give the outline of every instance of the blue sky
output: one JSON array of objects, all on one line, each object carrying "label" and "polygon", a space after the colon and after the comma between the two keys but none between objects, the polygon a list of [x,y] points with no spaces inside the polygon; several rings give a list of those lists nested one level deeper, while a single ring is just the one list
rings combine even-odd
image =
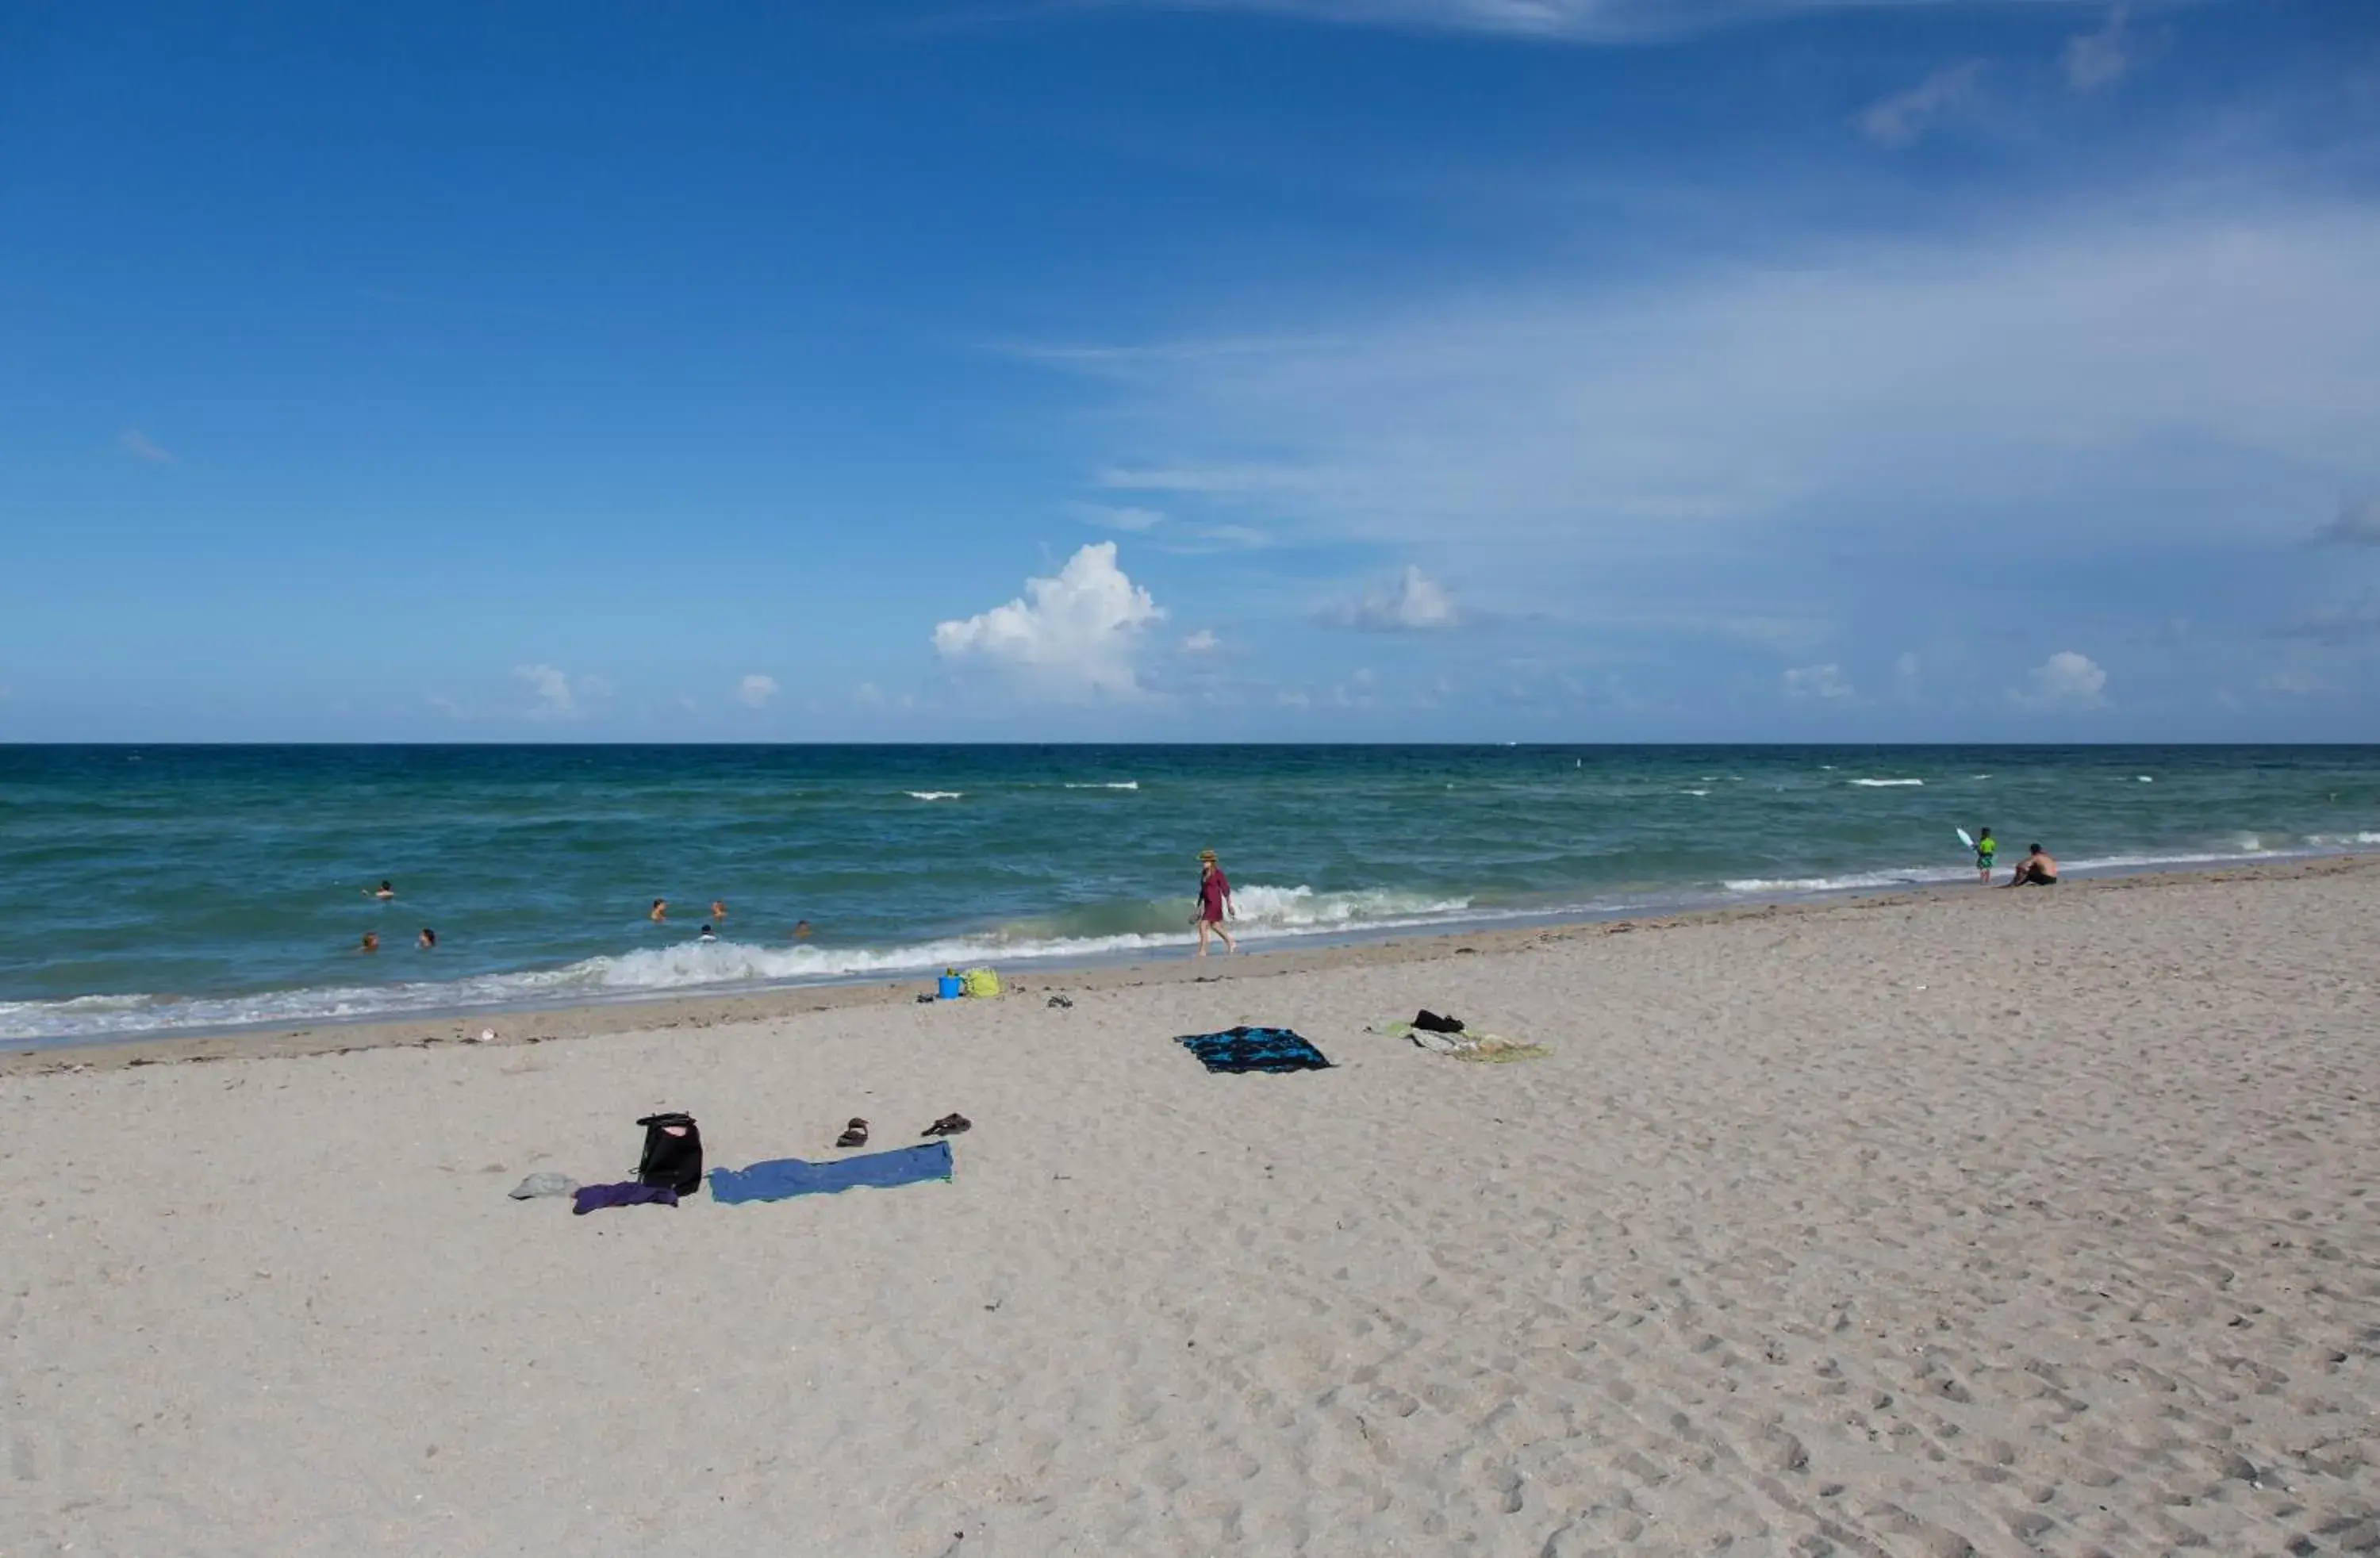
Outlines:
[{"label": "blue sky", "polygon": [[2380,739],[2380,9],[2367,1],[1225,0],[1198,3],[148,6],[35,2],[0,10],[0,739]]}]

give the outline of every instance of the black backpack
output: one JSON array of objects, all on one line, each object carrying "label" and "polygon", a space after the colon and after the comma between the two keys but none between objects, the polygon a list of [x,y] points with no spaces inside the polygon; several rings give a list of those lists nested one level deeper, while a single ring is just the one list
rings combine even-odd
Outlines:
[{"label": "black backpack", "polygon": [[650,1187],[668,1187],[683,1197],[698,1192],[703,1175],[703,1154],[698,1128],[693,1116],[680,1113],[663,1113],[641,1118],[636,1122],[646,1128],[646,1138],[638,1173],[638,1183]]}]

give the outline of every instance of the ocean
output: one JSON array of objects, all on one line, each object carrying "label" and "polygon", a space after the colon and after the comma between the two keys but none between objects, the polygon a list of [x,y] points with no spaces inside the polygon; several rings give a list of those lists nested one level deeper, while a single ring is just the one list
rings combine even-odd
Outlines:
[{"label": "ocean", "polygon": [[[1216,848],[1233,883],[1246,946],[1973,881],[1955,827],[1992,826],[2010,864],[2037,838],[2075,875],[2264,859],[2380,846],[2380,748],[1044,746],[1041,747],[0,747],[0,1042],[21,1048],[136,1036],[614,1000],[829,980],[1187,952],[1198,850]],[[697,940],[713,899],[728,907],[714,941]]]}]

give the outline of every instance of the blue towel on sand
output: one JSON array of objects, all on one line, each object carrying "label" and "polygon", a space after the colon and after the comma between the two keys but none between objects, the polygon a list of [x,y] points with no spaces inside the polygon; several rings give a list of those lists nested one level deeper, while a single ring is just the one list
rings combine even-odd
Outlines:
[{"label": "blue towel on sand", "polygon": [[931,1180],[950,1180],[953,1169],[950,1144],[939,1141],[818,1163],[794,1159],[765,1161],[741,1170],[714,1170],[710,1176],[712,1198],[722,1203],[777,1200],[803,1195],[831,1193],[859,1187],[887,1187]]},{"label": "blue towel on sand", "polygon": [[1213,1073],[1262,1071],[1275,1073],[1330,1068],[1330,1064],[1308,1041],[1286,1029],[1239,1027],[1223,1032],[1180,1037],[1175,1041],[1189,1050]]}]

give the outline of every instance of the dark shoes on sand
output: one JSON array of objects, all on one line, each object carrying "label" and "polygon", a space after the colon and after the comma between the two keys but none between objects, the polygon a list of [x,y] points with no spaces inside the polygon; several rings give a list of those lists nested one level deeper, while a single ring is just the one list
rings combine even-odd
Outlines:
[{"label": "dark shoes on sand", "polygon": [[[833,1145],[839,1149],[856,1149],[865,1147],[868,1142],[869,1127],[866,1119],[853,1117]],[[938,1120],[920,1134],[928,1138],[947,1137],[963,1133],[972,1128],[972,1123],[963,1115],[953,1113]]]}]

